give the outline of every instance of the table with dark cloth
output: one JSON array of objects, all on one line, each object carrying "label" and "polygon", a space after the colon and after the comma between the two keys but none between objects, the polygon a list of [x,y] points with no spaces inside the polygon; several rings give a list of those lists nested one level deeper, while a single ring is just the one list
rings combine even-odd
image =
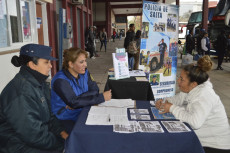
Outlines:
[{"label": "table with dark cloth", "polygon": [[[85,124],[88,114],[90,107],[85,107],[82,111],[69,137],[66,142],[66,153],[205,153],[194,131],[181,133],[168,133],[164,126],[160,123],[163,128],[165,132],[163,133],[141,133],[141,132],[125,134],[126,133],[117,133],[113,132],[113,126],[87,125]],[[142,109],[146,109],[150,112],[151,120],[154,120],[151,112],[150,105],[149,101],[137,101],[136,104],[137,108]],[[127,111],[129,118],[130,119],[129,111]],[[190,127],[186,124],[190,129]]]},{"label": "table with dark cloth", "polygon": [[136,78],[134,77],[129,77],[131,78],[116,80],[112,80],[108,79],[106,83],[104,91],[108,91],[110,88],[112,91],[112,98],[115,99],[128,99],[130,98],[134,100],[154,100],[154,98],[151,87],[149,82],[145,81],[136,81]]}]

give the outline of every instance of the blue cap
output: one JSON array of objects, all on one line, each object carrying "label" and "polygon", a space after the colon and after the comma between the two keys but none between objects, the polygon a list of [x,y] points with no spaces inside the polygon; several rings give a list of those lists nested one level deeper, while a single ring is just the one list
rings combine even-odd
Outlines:
[{"label": "blue cap", "polygon": [[58,60],[50,55],[52,50],[52,48],[51,47],[37,44],[28,44],[23,46],[22,46],[20,50],[20,55],[26,55],[31,57],[35,57],[51,60]]},{"label": "blue cap", "polygon": [[155,75],[153,75],[152,78],[157,78],[157,76]]}]

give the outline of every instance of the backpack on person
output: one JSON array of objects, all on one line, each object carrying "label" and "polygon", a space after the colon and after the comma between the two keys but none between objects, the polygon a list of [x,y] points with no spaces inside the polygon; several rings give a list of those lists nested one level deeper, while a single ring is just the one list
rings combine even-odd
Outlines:
[{"label": "backpack on person", "polygon": [[128,46],[127,48],[127,52],[130,54],[136,54],[138,50],[137,49],[136,41],[131,41]]}]

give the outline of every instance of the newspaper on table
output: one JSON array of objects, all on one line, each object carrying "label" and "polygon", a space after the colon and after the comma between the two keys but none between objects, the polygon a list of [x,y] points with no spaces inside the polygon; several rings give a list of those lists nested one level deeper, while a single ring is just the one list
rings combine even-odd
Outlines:
[{"label": "newspaper on table", "polygon": [[129,109],[131,115],[132,114],[149,114],[149,113],[148,109]]},{"label": "newspaper on table", "polygon": [[113,125],[113,130],[114,132],[123,133],[130,133],[139,132],[156,133],[163,133],[164,131],[159,122],[157,121],[138,121],[140,122],[134,121],[129,121],[129,125],[119,125],[117,124]]},{"label": "newspaper on table", "polygon": [[151,120],[150,115],[146,115],[134,114],[130,114],[131,119],[134,120]]},{"label": "newspaper on table", "polygon": [[163,133],[164,131],[159,122],[157,121],[139,121],[140,129],[141,132],[145,132],[156,133]]},{"label": "newspaper on table", "polygon": [[104,107],[92,106],[88,114],[88,116],[85,124],[88,125],[112,125],[117,124],[128,125],[129,123],[127,113],[127,108],[122,108],[108,107]]},{"label": "newspaper on table", "polygon": [[[149,113],[148,109],[129,109],[130,113],[130,116],[132,120],[151,120],[150,115],[146,115],[146,114],[150,114]],[[144,113],[145,115],[143,115]]]},{"label": "newspaper on table", "polygon": [[98,106],[109,107],[114,107],[129,108],[134,108],[135,106],[135,104],[133,100],[131,99],[112,99],[108,101],[106,101],[104,102],[98,105]]},{"label": "newspaper on table", "polygon": [[188,132],[192,131],[182,122],[180,121],[161,121],[161,122],[167,130],[168,132],[173,133]]},{"label": "newspaper on table", "polygon": [[113,132],[122,133],[133,133],[138,132],[140,127],[138,123],[139,122],[133,121],[129,121],[129,125],[127,125],[117,124],[113,125]]}]

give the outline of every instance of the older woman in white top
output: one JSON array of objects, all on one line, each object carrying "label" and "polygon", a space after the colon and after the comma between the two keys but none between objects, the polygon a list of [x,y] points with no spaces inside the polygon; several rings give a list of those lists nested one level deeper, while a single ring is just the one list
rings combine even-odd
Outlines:
[{"label": "older woman in white top", "polygon": [[167,98],[166,103],[162,103],[162,100],[157,100],[156,105],[157,109],[162,109],[163,113],[171,112],[175,117],[183,122],[187,122],[194,130],[198,137],[206,153],[230,153],[230,128],[225,110],[223,105],[219,97],[215,92],[209,79],[207,72],[211,70],[212,66],[211,59],[206,55],[198,60],[197,65],[198,66],[190,65],[185,66],[181,72],[178,82],[181,92],[173,97]]}]

